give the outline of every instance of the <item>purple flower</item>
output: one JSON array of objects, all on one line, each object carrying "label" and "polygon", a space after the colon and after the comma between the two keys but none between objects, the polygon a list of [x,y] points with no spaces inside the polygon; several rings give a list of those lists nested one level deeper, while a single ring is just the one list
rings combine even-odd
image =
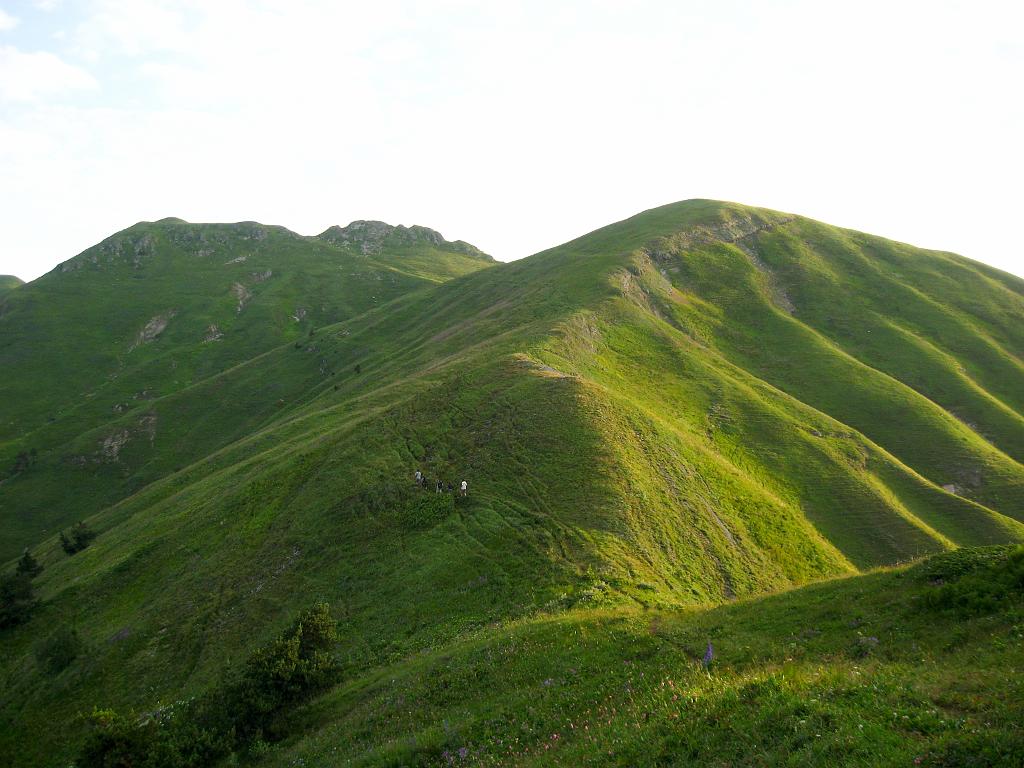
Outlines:
[{"label": "purple flower", "polygon": [[467,747],[464,746],[459,748],[458,752],[460,760],[464,760],[467,758],[469,751]]},{"label": "purple flower", "polygon": [[707,649],[702,661],[704,667],[708,668],[714,657],[713,647],[711,642],[709,640],[707,647]]}]

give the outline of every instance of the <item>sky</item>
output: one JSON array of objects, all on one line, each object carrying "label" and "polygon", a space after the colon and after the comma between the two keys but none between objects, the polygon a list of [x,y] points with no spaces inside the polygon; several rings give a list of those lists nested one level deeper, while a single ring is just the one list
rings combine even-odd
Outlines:
[{"label": "sky", "polygon": [[787,211],[930,248],[954,251],[1024,276],[1024,246],[1019,235],[1024,171],[1024,13],[1019,2],[710,0],[540,2],[253,0],[0,0],[0,273],[31,279],[134,222],[174,216],[193,221],[255,220],[310,234],[360,218],[430,226],[451,239],[465,239],[504,261],[523,257],[654,206],[689,198],[723,199]]}]

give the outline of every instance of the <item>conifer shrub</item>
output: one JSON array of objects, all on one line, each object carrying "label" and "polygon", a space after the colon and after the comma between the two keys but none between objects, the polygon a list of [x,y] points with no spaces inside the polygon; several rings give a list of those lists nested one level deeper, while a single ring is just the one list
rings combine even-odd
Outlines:
[{"label": "conifer shrub", "polygon": [[18,561],[16,568],[16,573],[25,575],[32,579],[39,575],[43,571],[43,566],[38,562],[26,547],[22,556]]},{"label": "conifer shrub", "polygon": [[319,602],[299,616],[282,635],[254,652],[236,675],[226,670],[222,682],[202,696],[142,715],[123,716],[110,709],[95,709],[89,719],[91,729],[76,764],[80,768],[105,768],[109,766],[145,766],[149,768],[197,768],[285,735],[275,730],[275,721],[289,709],[336,681],[338,668],[330,652],[338,639],[327,603]]},{"label": "conifer shrub", "polygon": [[66,626],[60,626],[48,637],[36,646],[35,653],[38,664],[50,674],[57,674],[64,670],[79,656],[83,649],[83,642],[74,628]]},{"label": "conifer shrub", "polygon": [[87,548],[98,535],[84,523],[80,521],[73,526],[68,537],[62,530],[59,535],[62,548],[68,555],[73,555]]},{"label": "conifer shrub", "polygon": [[27,574],[23,573],[4,574],[0,579],[0,629],[12,627],[27,621],[36,605],[31,579]]}]

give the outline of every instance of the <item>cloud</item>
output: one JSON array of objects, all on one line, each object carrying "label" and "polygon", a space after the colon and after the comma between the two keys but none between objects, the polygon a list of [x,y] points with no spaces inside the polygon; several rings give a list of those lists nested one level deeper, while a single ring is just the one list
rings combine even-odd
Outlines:
[{"label": "cloud", "polygon": [[[638,210],[685,197],[720,197],[798,212],[880,234],[1000,259],[1008,252],[1004,233],[985,222],[1016,217],[1016,184],[1024,172],[1018,137],[1024,130],[1023,102],[1008,98],[1023,59],[1012,16],[970,7],[927,9],[930,26],[922,30],[916,10],[868,0],[864,14],[838,14],[811,0],[772,6],[686,2],[589,0],[484,4],[463,0],[378,0],[369,4],[323,0],[75,0],[50,17],[31,16],[50,54],[0,49],[0,122],[0,179],[0,207],[7,215],[0,256],[24,261],[0,267],[26,278],[135,220],[175,215],[194,220],[263,219],[310,233],[359,217],[426,224],[506,258],[525,255]],[[62,227],[47,226],[58,211]]]},{"label": "cloud", "polygon": [[12,29],[18,25],[19,21],[17,18],[10,15],[1,9],[0,10],[0,31],[6,31]]},{"label": "cloud", "polygon": [[71,90],[92,89],[98,86],[96,80],[86,71],[65,62],[57,56],[48,52],[24,52],[12,46],[0,46],[0,101],[32,101],[45,95]]}]

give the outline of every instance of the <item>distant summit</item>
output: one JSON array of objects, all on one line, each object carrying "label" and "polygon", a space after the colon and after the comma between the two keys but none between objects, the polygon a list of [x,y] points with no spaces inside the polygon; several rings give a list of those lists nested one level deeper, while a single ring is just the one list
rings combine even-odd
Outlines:
[{"label": "distant summit", "polygon": [[316,237],[321,240],[337,245],[357,247],[363,254],[367,255],[379,253],[387,245],[431,245],[435,247],[475,256],[487,261],[494,261],[491,257],[465,241],[448,241],[436,230],[417,225],[406,227],[402,225],[392,225],[379,221],[357,220],[344,227],[332,226]]},{"label": "distant summit", "polygon": [[24,281],[17,277],[12,275],[0,275],[0,297],[17,287],[24,284]]}]

